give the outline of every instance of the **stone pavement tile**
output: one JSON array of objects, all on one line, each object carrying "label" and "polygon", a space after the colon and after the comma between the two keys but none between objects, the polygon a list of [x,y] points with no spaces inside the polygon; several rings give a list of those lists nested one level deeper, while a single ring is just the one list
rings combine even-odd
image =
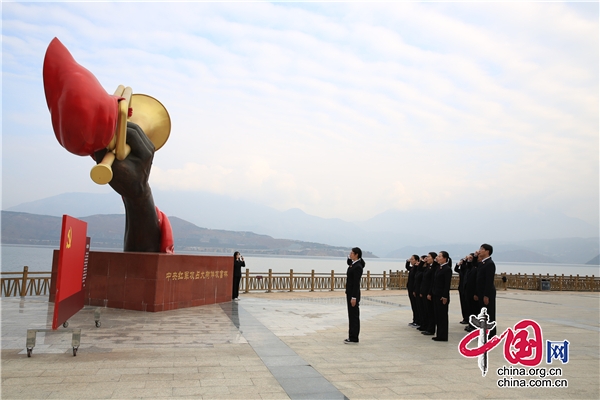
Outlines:
[{"label": "stone pavement tile", "polygon": [[143,382],[145,388],[165,388],[169,387],[173,388],[178,387],[200,387],[200,380],[179,380],[175,379],[173,380],[160,380],[156,381],[152,380],[147,380]]},{"label": "stone pavement tile", "polygon": [[100,368],[97,373],[99,375],[122,375],[133,374],[137,375],[144,374],[149,374],[149,368],[143,368],[135,367],[133,368]]},{"label": "stone pavement tile", "polygon": [[25,391],[17,390],[13,390],[12,388],[6,389],[8,388],[2,388],[2,399],[25,399],[29,400],[44,399],[48,399],[52,392],[40,390],[34,389],[36,390],[29,390]]},{"label": "stone pavement tile", "polygon": [[353,382],[357,386],[355,387],[360,387],[358,382],[369,381],[373,379],[371,376],[360,373],[356,373],[354,370],[355,373],[349,373],[343,374],[345,373],[329,374],[323,374],[329,381],[333,381],[337,383]]},{"label": "stone pavement tile", "polygon": [[173,380],[190,380],[211,379],[224,379],[225,377],[224,372],[211,372],[203,371],[198,373],[186,374],[173,374]]},{"label": "stone pavement tile", "polygon": [[198,359],[196,364],[199,368],[204,367],[220,367],[221,365],[218,359],[218,357],[223,357],[224,355],[217,356],[217,355],[210,357],[212,356],[208,355],[203,359]]},{"label": "stone pavement tile", "polygon": [[189,374],[198,373],[198,367],[194,367],[190,366],[190,367],[149,367],[147,372],[150,374]]},{"label": "stone pavement tile", "polygon": [[45,384],[59,384],[63,382],[64,378],[65,377],[59,376],[41,377],[37,376],[29,377],[25,372],[24,377],[16,378],[8,378],[2,380],[2,386],[25,386]]},{"label": "stone pavement tile", "polygon": [[104,382],[116,382],[122,380],[120,375],[100,375],[96,374],[84,375],[68,375],[68,374],[64,376],[63,384],[83,383]]},{"label": "stone pavement tile", "polygon": [[[108,388],[112,390],[123,389],[142,389],[147,387],[148,382],[144,381],[119,381],[115,382],[96,382],[88,383],[85,389],[89,391],[90,390],[103,390]],[[69,390],[73,387],[69,386]],[[156,381],[159,382],[166,382],[164,381]]]},{"label": "stone pavement tile", "polygon": [[387,388],[371,388],[367,389],[346,389],[341,392],[350,399],[398,399],[398,394],[391,390]]},{"label": "stone pavement tile", "polygon": [[281,386],[277,380],[273,377],[268,377],[270,378],[251,378],[251,380],[254,386],[260,388],[270,389],[274,388],[278,390],[283,390]]},{"label": "stone pavement tile", "polygon": [[264,364],[266,366],[270,368],[282,366],[294,366],[294,365],[298,366],[307,365],[306,361],[299,357],[298,355],[294,354],[295,355],[275,356],[261,356],[261,360]]},{"label": "stone pavement tile", "polygon": [[219,394],[210,394],[202,395],[202,400],[208,400],[212,399],[217,400],[232,400],[237,399],[242,400],[246,399],[251,400],[261,400],[262,396],[258,393],[252,394],[239,393]]},{"label": "stone pavement tile", "polygon": [[281,378],[293,378],[298,379],[313,378],[317,378],[321,376],[315,369],[308,365],[298,365],[294,366],[282,366],[274,367],[271,371],[274,377],[279,380]]},{"label": "stone pavement tile", "polygon": [[260,393],[261,399],[266,400],[288,400],[291,398],[284,392],[280,393]]},{"label": "stone pavement tile", "polygon": [[[112,365],[121,367],[126,368],[136,368],[134,367],[143,368],[147,367],[158,368],[162,368],[183,367],[190,366],[188,365],[173,365],[176,364],[172,361],[156,360],[141,359],[132,362],[112,363]],[[193,362],[191,360],[192,365],[196,365],[195,357]]]},{"label": "stone pavement tile", "polygon": [[[131,374],[113,375],[118,377],[120,381],[128,382],[153,380],[154,381],[159,381],[163,380],[168,381],[172,381],[174,378],[174,374],[164,373],[156,373],[151,375],[151,376],[147,373],[143,373],[139,374]],[[108,377],[112,375],[102,374],[104,375],[97,375],[100,377]]]},{"label": "stone pavement tile", "polygon": [[250,372],[251,371],[269,371],[268,367],[267,367],[264,365],[252,365],[250,366],[245,366],[245,370]]},{"label": "stone pavement tile", "polygon": [[71,390],[70,388],[66,389],[64,388],[57,391],[52,392],[48,398],[49,399],[105,399],[112,398],[114,392],[112,389],[94,390]]},{"label": "stone pavement tile", "polygon": [[225,360],[220,361],[220,365],[224,367],[234,366],[238,366],[243,365],[241,366],[252,365],[263,365],[261,359],[255,356],[256,357],[250,358],[245,358],[242,360],[239,359]]},{"label": "stone pavement tile", "polygon": [[[3,381],[8,378],[20,378],[24,376],[24,374],[23,370],[8,370],[3,364],[2,377],[2,381]],[[27,372],[27,376],[31,377],[40,376],[41,376],[47,371],[43,370],[35,370],[31,371],[31,370]]]},{"label": "stone pavement tile", "polygon": [[[69,385],[52,383],[40,383],[42,384],[30,385],[36,388],[35,390],[52,393],[53,392],[62,390],[66,388],[77,390],[87,390],[87,383],[78,383],[71,385],[70,383]],[[20,391],[24,392],[29,389],[29,387],[25,387]],[[4,385],[3,388],[4,390]]]},{"label": "stone pavement tile", "polygon": [[200,387],[193,386],[195,387],[175,387],[171,390],[174,397],[185,396],[201,396],[202,399],[207,395],[226,394],[224,395],[230,394],[229,388],[225,386],[214,386],[206,387],[198,386]]},{"label": "stone pavement tile", "polygon": [[64,369],[59,365],[55,364],[52,369],[48,369],[42,372],[40,376],[57,376],[61,377],[82,376],[87,376],[94,375],[98,372],[99,368],[72,368]]},{"label": "stone pavement tile", "polygon": [[428,384],[415,384],[408,386],[401,386],[395,385],[391,386],[391,390],[393,390],[397,395],[401,396],[415,394],[440,393],[440,394],[444,392],[444,390],[434,385],[431,385],[431,381],[429,381]]},{"label": "stone pavement tile", "polygon": [[[243,392],[248,393],[281,393],[285,394],[286,393],[284,389],[280,386],[266,386],[262,387],[256,386],[244,386],[243,388]],[[239,388],[235,390],[239,390]],[[230,389],[232,389],[231,386]]]},{"label": "stone pavement tile", "polygon": [[173,388],[169,387],[163,387],[161,388],[122,388],[114,390],[111,398],[120,399],[144,398],[151,397],[158,397],[167,398],[171,397],[173,392]]},{"label": "stone pavement tile", "polygon": [[334,388],[331,383],[325,380],[321,377],[309,377],[300,379],[292,378],[278,378],[277,380],[285,390],[292,398],[294,395],[317,394],[333,391],[331,390],[336,388]]},{"label": "stone pavement tile", "polygon": [[201,379],[200,382],[201,386],[205,387],[206,386],[251,386],[255,383],[249,378],[240,378],[233,379]]},{"label": "stone pavement tile", "polygon": [[269,378],[273,376],[271,372],[267,370],[268,371],[247,371],[242,373],[234,372],[226,372],[222,374],[224,378],[229,379],[234,379],[240,376],[244,376],[246,378]]},{"label": "stone pavement tile", "polygon": [[246,371],[246,367],[242,365],[234,365],[230,366],[199,366],[198,368],[198,373],[209,372],[213,373],[217,372],[221,372],[222,373],[236,371],[240,373],[242,373]]},{"label": "stone pavement tile", "polygon": [[339,391],[340,390],[335,389],[335,391],[330,391],[328,392],[324,391],[317,394],[311,393],[304,393],[294,394],[293,397],[294,400],[298,399],[299,400],[345,400],[348,398]]}]

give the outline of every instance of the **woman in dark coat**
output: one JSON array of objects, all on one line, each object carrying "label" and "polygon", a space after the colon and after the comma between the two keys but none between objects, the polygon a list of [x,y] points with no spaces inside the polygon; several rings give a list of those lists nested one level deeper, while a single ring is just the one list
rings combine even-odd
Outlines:
[{"label": "woman in dark coat", "polygon": [[435,341],[448,341],[448,313],[450,298],[450,290],[452,275],[452,261],[449,255],[446,251],[441,251],[435,259],[440,266],[436,267],[432,289],[432,301],[434,308],[435,328],[436,336],[432,338]]},{"label": "woman in dark coat", "polygon": [[434,274],[437,267],[440,267],[435,260],[437,253],[433,252],[429,252],[426,258],[426,264],[422,280],[420,291],[421,300],[423,305],[424,317],[423,322],[419,329],[422,330],[421,334],[428,335],[434,335],[435,324],[432,297],[432,289]]},{"label": "woman in dark coat", "polygon": [[408,272],[408,277],[406,286],[409,299],[413,316],[412,320],[413,321],[407,324],[412,327],[417,327],[420,325],[419,322],[418,312],[416,302],[417,304],[417,299],[413,294],[415,286],[415,276],[420,263],[419,255],[413,255],[410,259],[406,260],[406,264],[405,267]]},{"label": "woman in dark coat", "polygon": [[426,262],[425,262],[427,255],[422,255],[420,262],[417,266],[415,276],[414,286],[412,294],[415,299],[416,308],[417,308],[418,323],[417,330],[421,331],[425,330],[424,325],[424,318],[425,313],[420,295],[420,288],[422,281],[423,275],[425,270]]},{"label": "woman in dark coat", "polygon": [[349,333],[348,338],[343,341],[347,344],[359,343],[360,321],[359,303],[360,301],[360,291],[361,279],[365,263],[362,257],[362,252],[360,248],[356,247],[351,250],[347,261],[348,267],[347,271],[346,290],[345,290],[347,301],[349,324]]},{"label": "woman in dark coat", "polygon": [[240,253],[236,251],[234,254],[233,278],[232,299],[235,300],[239,300],[239,289],[241,277],[242,275],[241,268],[246,266],[243,258]]}]

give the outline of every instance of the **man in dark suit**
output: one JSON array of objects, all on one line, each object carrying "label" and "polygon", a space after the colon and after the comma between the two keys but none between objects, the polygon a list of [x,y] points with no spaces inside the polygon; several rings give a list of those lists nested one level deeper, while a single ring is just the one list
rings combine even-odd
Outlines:
[{"label": "man in dark suit", "polygon": [[[496,269],[495,264],[491,258],[493,251],[493,247],[488,244],[482,244],[479,250],[478,257],[479,262],[477,267],[476,288],[476,294],[474,300],[478,300],[481,307],[486,307],[490,322],[496,321],[496,290],[494,282]],[[496,335],[496,326],[490,332],[488,336],[490,338]]]},{"label": "man in dark suit", "polygon": [[351,250],[351,252],[347,261],[348,265],[347,274],[346,287],[345,294],[346,292],[349,323],[349,334],[348,338],[344,340],[345,344],[359,343],[360,321],[359,303],[360,301],[360,291],[361,279],[365,263],[362,259],[362,252],[360,248],[356,247]]},{"label": "man in dark suit", "polygon": [[436,330],[436,336],[431,339],[435,341],[448,341],[448,313],[450,298],[450,289],[452,276],[451,261],[449,254],[445,251],[441,251],[435,259],[439,265],[436,269],[432,286],[432,299],[434,310],[434,314]]},{"label": "man in dark suit", "polygon": [[466,290],[465,290],[467,278],[468,271],[470,270],[473,259],[473,254],[469,254],[457,263],[456,264],[453,271],[459,274],[459,283],[458,288],[461,310],[462,320],[459,322],[462,324],[469,325],[469,300],[466,296]]},{"label": "man in dark suit", "polygon": [[407,324],[412,327],[419,327],[420,324],[419,321],[417,306],[417,299],[413,294],[415,287],[415,277],[419,263],[419,257],[416,255],[412,255],[410,259],[406,260],[405,268],[408,272],[407,285],[407,291],[413,315],[412,320],[413,321]]},{"label": "man in dark suit", "polygon": [[[479,251],[478,250],[474,253],[472,262],[471,267],[468,272],[466,278],[465,291],[466,291],[465,295],[468,300],[468,316],[473,315],[478,316],[481,310],[478,299],[477,294],[476,283],[478,268],[478,255]],[[476,328],[469,324],[465,327],[465,331],[470,332]]]},{"label": "man in dark suit", "polygon": [[412,293],[415,303],[417,311],[418,325],[417,330],[421,331],[425,330],[424,325],[424,316],[425,312],[423,306],[420,295],[420,287],[421,285],[426,263],[425,261],[427,256],[423,254],[419,263],[415,267],[416,270],[415,275],[413,289]]}]

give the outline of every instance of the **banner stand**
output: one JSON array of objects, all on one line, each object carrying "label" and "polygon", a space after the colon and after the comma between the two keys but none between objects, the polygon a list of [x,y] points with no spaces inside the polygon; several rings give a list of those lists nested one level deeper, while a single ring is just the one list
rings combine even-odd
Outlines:
[{"label": "banner stand", "polygon": [[[87,222],[63,214],[59,255],[59,259],[55,294],[54,299],[54,311],[52,321],[52,329],[28,329],[26,342],[27,356],[30,357],[35,346],[37,333],[42,332],[47,333],[56,331],[61,324],[65,328],[69,326],[68,319],[84,308],[84,301],[90,245],[90,239],[87,235]],[[73,356],[75,356],[80,345],[81,329],[69,329],[60,331],[64,333],[72,333],[72,340]],[[95,326],[100,328],[100,308],[96,308],[94,312]]]},{"label": "banner stand", "polygon": [[[36,338],[37,332],[51,333],[72,333],[72,342],[73,356],[76,356],[77,351],[80,345],[81,333],[81,329],[69,329],[58,332],[52,329],[27,329],[27,340],[26,344],[27,352],[27,356],[31,357],[33,349],[36,343]],[[66,322],[64,323],[68,326]]]}]

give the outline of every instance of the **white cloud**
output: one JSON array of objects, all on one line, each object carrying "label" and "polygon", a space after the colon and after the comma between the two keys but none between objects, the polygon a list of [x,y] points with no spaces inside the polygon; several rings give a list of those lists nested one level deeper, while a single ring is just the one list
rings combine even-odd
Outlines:
[{"label": "white cloud", "polygon": [[[41,88],[41,66],[45,49],[51,38],[58,35],[79,62],[92,71],[109,92],[122,82],[159,99],[169,109],[174,126],[168,143],[156,154],[151,181],[159,189],[208,191],[246,198],[281,209],[296,207],[320,216],[361,219],[389,209],[515,206],[526,208],[547,204],[590,221],[598,220],[598,5],[592,18],[567,5],[552,3],[375,3],[272,4],[212,3],[4,3],[3,8],[3,135],[30,135],[49,122]],[[8,206],[65,191],[63,182],[53,190],[31,178],[31,189],[2,192]],[[3,175],[12,178],[14,157],[3,157]],[[3,152],[11,152],[15,139],[4,143]],[[34,165],[39,161],[25,153],[23,160]],[[362,195],[349,198],[348,193],[358,190]],[[65,160],[75,156],[62,152]]]}]

